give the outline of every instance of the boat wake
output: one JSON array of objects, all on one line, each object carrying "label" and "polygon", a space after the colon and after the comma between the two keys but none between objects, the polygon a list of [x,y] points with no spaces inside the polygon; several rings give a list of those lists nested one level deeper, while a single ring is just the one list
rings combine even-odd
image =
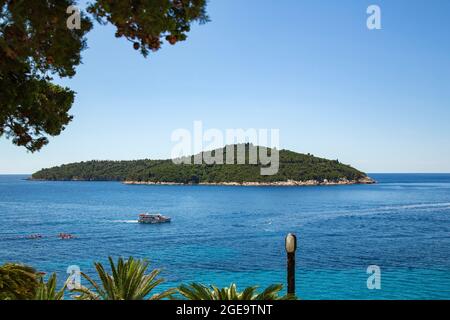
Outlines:
[{"label": "boat wake", "polygon": [[138,223],[138,220],[113,220],[114,223],[131,223],[129,224],[134,223]]},{"label": "boat wake", "polygon": [[387,207],[383,207],[383,209],[388,210],[394,210],[413,209],[430,209],[441,208],[446,209],[450,208],[450,203],[444,202],[446,203],[433,203],[415,204],[403,205]]},{"label": "boat wake", "polygon": [[324,220],[331,220],[339,218],[355,218],[383,214],[401,214],[411,212],[423,213],[430,212],[434,213],[441,212],[450,212],[450,203],[443,202],[441,203],[424,203],[410,204],[387,206],[381,206],[372,208],[358,209],[354,208],[350,209],[333,211],[327,211],[318,213],[316,212],[311,213],[306,216],[303,215],[302,223],[312,223]]}]

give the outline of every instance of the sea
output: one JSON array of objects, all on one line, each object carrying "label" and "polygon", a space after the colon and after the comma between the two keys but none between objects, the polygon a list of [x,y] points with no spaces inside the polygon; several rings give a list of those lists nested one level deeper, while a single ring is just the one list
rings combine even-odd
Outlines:
[{"label": "sea", "polygon": [[[67,278],[69,270],[74,266],[96,279],[94,262],[107,263],[109,257],[133,257],[150,260],[150,268],[159,268],[165,281],[156,291],[194,282],[224,286],[234,283],[241,289],[250,286],[258,286],[262,289],[272,284],[286,284],[286,264],[285,235],[293,232],[297,237],[296,266],[296,295],[301,299],[450,299],[450,174],[370,174],[379,183],[372,185],[286,187],[186,186],[125,185],[119,182],[55,182],[29,181],[27,175],[0,175],[0,264],[11,262],[27,264],[48,275],[55,272],[61,285]],[[137,223],[138,215],[144,212],[158,212],[172,218],[171,224],[145,225]],[[76,238],[63,240],[57,237],[59,233],[70,233]],[[43,238],[29,239],[32,234],[40,234]]]}]

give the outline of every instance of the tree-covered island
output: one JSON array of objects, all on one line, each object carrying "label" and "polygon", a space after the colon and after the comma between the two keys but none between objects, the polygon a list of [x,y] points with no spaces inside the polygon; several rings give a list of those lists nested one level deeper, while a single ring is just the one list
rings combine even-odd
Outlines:
[{"label": "tree-covered island", "polygon": [[[279,171],[274,175],[260,175],[261,164],[258,157],[258,164],[235,164],[216,164],[176,164],[171,159],[161,160],[101,161],[97,160],[68,164],[38,171],[32,175],[32,180],[67,181],[121,181],[128,184],[211,184],[234,185],[298,185],[367,184],[375,182],[364,173],[348,165],[343,164],[336,160],[330,160],[319,158],[309,154],[302,154],[286,150],[279,150]],[[248,158],[248,145],[246,145],[246,161]],[[223,151],[224,160],[226,157],[226,147]],[[236,153],[238,145],[233,145]],[[269,154],[272,149],[268,149]]]}]

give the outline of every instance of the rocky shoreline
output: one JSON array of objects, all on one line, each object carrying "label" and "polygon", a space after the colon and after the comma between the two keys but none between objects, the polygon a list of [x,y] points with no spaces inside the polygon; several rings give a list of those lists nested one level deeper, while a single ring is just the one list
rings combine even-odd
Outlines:
[{"label": "rocky shoreline", "polygon": [[[326,186],[345,185],[368,184],[374,184],[377,182],[375,180],[369,177],[366,177],[361,179],[355,180],[341,179],[337,181],[330,181],[326,180],[322,181],[315,180],[301,181],[289,180],[285,181],[267,182],[232,182],[210,183],[199,183],[194,185],[219,186]],[[123,181],[124,184],[129,185],[193,185],[173,182],[163,182],[141,181]]]}]

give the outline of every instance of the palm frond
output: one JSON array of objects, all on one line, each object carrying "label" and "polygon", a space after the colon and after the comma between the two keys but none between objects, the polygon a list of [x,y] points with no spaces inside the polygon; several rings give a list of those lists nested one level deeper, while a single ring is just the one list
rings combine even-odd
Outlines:
[{"label": "palm frond", "polygon": [[8,263],[0,266],[0,300],[28,300],[34,298],[41,276],[34,268],[24,265]]},{"label": "palm frond", "polygon": [[232,283],[229,287],[219,288],[213,285],[207,286],[197,283],[192,283],[189,285],[182,285],[178,287],[178,292],[185,298],[189,300],[272,300],[291,299],[295,299],[295,297],[287,296],[280,296],[279,294],[283,287],[281,284],[277,284],[269,286],[259,294],[257,292],[257,286],[249,287],[240,293],[238,290],[236,284]]},{"label": "palm frond", "polygon": [[61,289],[58,292],[56,288],[57,284],[57,278],[55,273],[53,273],[50,277],[46,284],[43,279],[41,279],[37,289],[36,294],[34,298],[36,300],[63,300],[64,298],[65,291],[68,283],[67,280]]},{"label": "palm frond", "polygon": [[149,265],[149,261],[136,259],[130,257],[127,261],[120,257],[115,264],[114,259],[108,257],[111,273],[107,272],[101,263],[94,263],[100,282],[100,283],[95,282],[93,279],[83,273],[82,275],[90,284],[91,288],[84,287],[73,290],[82,294],[76,299],[96,300],[100,299],[105,300],[137,300],[150,299],[155,300],[169,297],[174,294],[175,290],[171,289],[160,293],[154,294],[150,296],[151,292],[164,281],[162,278],[157,279],[161,271],[156,269],[147,274],[147,270]]}]

